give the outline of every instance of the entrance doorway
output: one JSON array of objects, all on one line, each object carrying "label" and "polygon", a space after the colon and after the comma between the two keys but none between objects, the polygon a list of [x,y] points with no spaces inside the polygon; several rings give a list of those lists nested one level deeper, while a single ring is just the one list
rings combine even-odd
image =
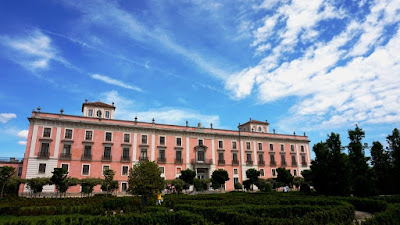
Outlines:
[{"label": "entrance doorway", "polygon": [[204,168],[198,168],[197,171],[197,178],[200,179],[204,179],[208,178],[208,169]]}]

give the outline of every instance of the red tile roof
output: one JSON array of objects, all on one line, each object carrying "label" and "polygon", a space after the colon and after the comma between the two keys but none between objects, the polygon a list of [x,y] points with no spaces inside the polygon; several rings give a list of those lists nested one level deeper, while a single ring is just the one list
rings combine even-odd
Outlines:
[{"label": "red tile roof", "polygon": [[240,125],[241,126],[245,125],[249,123],[254,123],[266,125],[270,125],[268,124],[270,123],[261,121],[251,119],[251,120],[245,123]]},{"label": "red tile roof", "polygon": [[94,106],[106,108],[111,108],[115,110],[115,106],[111,105],[98,101],[96,102],[86,102],[82,104],[82,111],[83,113],[83,109],[85,105],[90,106]]}]

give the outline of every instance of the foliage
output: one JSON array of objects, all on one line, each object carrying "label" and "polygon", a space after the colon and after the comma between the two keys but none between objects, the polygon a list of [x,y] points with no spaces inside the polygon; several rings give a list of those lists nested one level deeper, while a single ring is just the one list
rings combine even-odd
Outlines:
[{"label": "foliage", "polygon": [[301,185],[302,184],[304,183],[304,178],[302,177],[294,177],[293,180],[293,185],[298,189]]},{"label": "foliage", "polygon": [[229,176],[227,171],[222,169],[218,169],[213,172],[211,178],[212,188],[214,189],[218,189],[222,187],[225,183],[225,182],[229,180]]},{"label": "foliage", "polygon": [[235,184],[234,182],[234,188],[235,190],[239,190],[243,189],[243,187],[241,183],[240,182],[236,182]]},{"label": "foliage", "polygon": [[36,196],[37,194],[42,192],[43,188],[43,186],[51,184],[50,178],[44,178],[36,177],[38,178],[34,178],[28,179],[26,180],[26,184],[28,187],[32,192],[33,196]]},{"label": "foliage", "polygon": [[68,173],[68,171],[64,168],[55,168],[53,172],[52,171],[53,174],[50,180],[56,187],[57,192],[61,195],[65,194],[69,187],[79,184],[79,179],[75,178],[71,178],[67,177]]},{"label": "foliage", "polygon": [[184,181],[178,178],[173,180],[172,179],[171,184],[176,188],[174,189],[178,192],[176,193],[182,193],[183,188],[185,184]]},{"label": "foliage", "polygon": [[84,195],[89,196],[93,191],[95,186],[100,185],[102,183],[102,179],[98,178],[85,178],[80,180],[81,188],[82,186],[81,191]]},{"label": "foliage", "polygon": [[193,182],[194,188],[196,191],[201,192],[208,189],[208,179],[202,179],[194,178]]},{"label": "foliage", "polygon": [[[243,184],[245,187],[245,190],[246,189],[253,189],[253,185],[258,181],[260,175],[260,171],[258,171],[255,169],[251,168],[246,171],[246,176],[248,179],[248,181],[246,181],[246,185],[244,181]],[[246,188],[247,187],[249,187],[250,188]]]},{"label": "foliage", "polygon": [[292,185],[294,177],[290,174],[290,171],[285,169],[286,168],[278,168],[276,169],[277,175],[276,181],[279,182],[280,182],[286,185]]},{"label": "foliage", "polygon": [[162,190],[164,186],[164,179],[160,176],[161,172],[158,167],[154,162],[150,162],[142,162],[133,166],[134,167],[130,170],[129,179],[129,183],[128,192],[135,195],[141,195],[147,198],[153,196],[154,196]]},{"label": "foliage", "polygon": [[394,182],[392,186],[394,187],[394,193],[399,194],[400,192],[400,179],[397,178],[398,174],[400,174],[400,133],[399,131],[396,127],[392,132],[392,134],[387,136],[386,140],[388,144],[387,151],[388,149],[391,157],[392,165],[392,170],[391,175]]},{"label": "foliage", "polygon": [[190,169],[186,169],[181,171],[181,176],[180,174],[179,179],[183,180],[185,182],[184,189],[189,189],[190,185],[192,185],[194,181],[195,175],[196,177],[196,172]]},{"label": "foliage", "polygon": [[272,190],[272,184],[266,180],[264,179],[258,179],[258,180],[255,184],[260,191],[265,192],[271,192]]},{"label": "foliage", "polygon": [[11,178],[15,173],[15,169],[16,168],[7,166],[4,166],[0,167],[0,183],[2,187],[1,189],[1,193],[0,198],[3,198],[4,189],[6,185],[7,185]]},{"label": "foliage", "polygon": [[373,142],[371,150],[371,163],[373,166],[372,171],[374,175],[375,181],[376,190],[378,194],[391,194],[392,192],[392,184],[391,173],[390,156],[387,151],[384,151],[383,145],[379,142]]},{"label": "foliage", "polygon": [[114,181],[114,179],[115,171],[114,171],[110,169],[107,169],[103,171],[103,173],[105,178],[102,182],[101,187],[102,190],[107,192],[109,194],[113,192],[113,191],[118,189],[118,181]]}]

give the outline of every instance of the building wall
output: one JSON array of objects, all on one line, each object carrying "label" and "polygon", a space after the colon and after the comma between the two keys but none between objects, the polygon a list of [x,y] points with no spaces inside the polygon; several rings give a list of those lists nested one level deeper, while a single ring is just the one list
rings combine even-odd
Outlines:
[{"label": "building wall", "polygon": [[[281,167],[281,153],[285,154],[286,168],[291,170],[292,175],[295,169],[298,177],[303,169],[309,168],[310,159],[309,139],[305,136],[250,132],[240,132],[232,130],[224,130],[208,128],[170,125],[106,119],[92,118],[59,114],[33,112],[31,118],[29,118],[30,124],[24,164],[23,178],[44,177],[50,177],[53,169],[67,163],[70,176],[81,179],[87,177],[98,177],[103,178],[103,166],[108,166],[115,171],[115,178],[120,184],[128,181],[128,175],[122,175],[122,166],[128,166],[130,170],[134,164],[139,162],[142,149],[147,149],[147,156],[150,161],[154,161],[161,167],[165,167],[162,176],[166,179],[173,179],[179,176],[181,170],[199,168],[207,168],[209,177],[214,169],[224,169],[228,172],[230,179],[226,184],[226,190],[233,190],[235,176],[242,183],[246,176],[246,170],[251,168],[264,170],[264,179],[273,177],[272,170]],[[206,147],[205,155],[206,163],[196,163],[196,148],[199,139],[203,139]],[[41,145],[44,141],[50,144],[50,154],[48,158],[38,157],[41,150]],[[92,159],[88,161],[82,160],[85,145],[92,145]],[[71,157],[63,160],[61,156],[65,144],[71,144]],[[102,158],[105,146],[111,146],[111,161],[106,161]],[[130,161],[121,161],[122,152],[124,147],[129,147]],[[175,162],[175,155],[177,150],[182,151],[182,163]],[[88,129],[93,131],[93,139],[89,141],[85,140],[85,133]],[[46,127],[51,128],[51,138],[43,138],[43,132]],[[237,151],[239,164],[232,165],[232,153]],[[87,176],[82,174],[83,165],[90,165],[90,172]],[[165,149],[166,162],[160,162],[160,149]],[[65,139],[66,128],[74,131],[71,139]],[[45,173],[39,173],[39,164],[47,164]],[[105,137],[106,132],[112,132],[112,141],[106,141]],[[218,155],[221,151],[224,155],[225,162],[218,162]],[[251,154],[252,164],[247,164],[246,157],[247,152]],[[264,165],[260,165],[258,153],[263,153]],[[271,165],[270,160],[271,153],[275,156],[276,165]],[[70,192],[80,192],[80,186],[71,187]],[[176,146],[176,137],[182,138],[182,146]],[[43,191],[54,192],[54,186],[47,186]],[[128,143],[124,143],[124,134],[130,134],[130,139]],[[301,164],[301,154],[305,154],[306,165]],[[147,135],[147,144],[142,144],[142,135]],[[165,145],[160,144],[160,136],[165,137]],[[297,164],[293,166],[291,154],[295,156]],[[232,141],[236,141],[238,147],[233,150]],[[223,147],[219,148],[219,141],[223,141]],[[250,149],[247,149],[246,142],[250,142]],[[284,151],[280,151],[280,145],[284,145]],[[262,143],[262,150],[259,149],[258,143]],[[270,151],[270,144],[273,144],[274,149]],[[292,152],[290,145],[295,146]],[[300,151],[302,145],[305,152]],[[94,191],[100,191],[98,186]],[[236,168],[238,173],[234,174]]]}]

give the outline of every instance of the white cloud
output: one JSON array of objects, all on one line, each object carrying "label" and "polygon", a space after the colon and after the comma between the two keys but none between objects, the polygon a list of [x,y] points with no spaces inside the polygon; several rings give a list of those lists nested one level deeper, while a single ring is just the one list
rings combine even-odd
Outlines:
[{"label": "white cloud", "polygon": [[24,145],[24,147],[27,143],[27,141],[18,141],[19,146],[20,145]]},{"label": "white cloud", "polygon": [[28,135],[28,132],[30,131],[26,130],[22,130],[18,132],[17,135],[18,137],[23,139],[27,139]]},{"label": "white cloud", "polygon": [[0,113],[0,123],[6,123],[10,120],[14,118],[17,118],[17,115],[14,113]]},{"label": "white cloud", "polygon": [[206,115],[190,109],[184,108],[180,108],[164,107],[145,109],[146,110],[141,109],[141,104],[133,101],[127,98],[120,95],[117,91],[114,90],[109,92],[105,92],[101,94],[102,98],[107,102],[114,102],[117,108],[115,112],[115,117],[119,119],[134,120],[135,116],[137,116],[139,121],[146,122],[151,122],[153,117],[157,123],[173,124],[180,125],[184,125],[186,120],[188,120],[191,126],[195,126],[200,121],[204,126],[208,126],[211,122],[216,129],[220,126],[219,115]]},{"label": "white cloud", "polygon": [[131,85],[127,84],[122,81],[102,75],[98,74],[93,74],[90,76],[94,79],[99,80],[106,83],[113,85],[119,86],[120,87],[137,91],[141,92],[142,90],[141,88]]}]

